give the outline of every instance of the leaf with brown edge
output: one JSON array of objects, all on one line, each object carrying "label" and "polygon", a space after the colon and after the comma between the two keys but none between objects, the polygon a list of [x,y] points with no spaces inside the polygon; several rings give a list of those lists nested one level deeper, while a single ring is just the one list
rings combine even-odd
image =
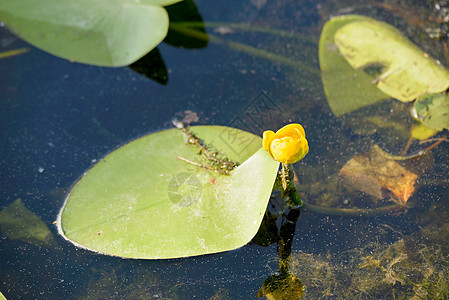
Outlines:
[{"label": "leaf with brown edge", "polygon": [[377,198],[387,198],[391,195],[391,200],[404,207],[415,190],[415,185],[418,175],[406,169],[393,159],[378,146],[374,145],[369,153],[361,155],[356,155],[345,164],[339,172],[345,183],[360,191],[364,192]]}]

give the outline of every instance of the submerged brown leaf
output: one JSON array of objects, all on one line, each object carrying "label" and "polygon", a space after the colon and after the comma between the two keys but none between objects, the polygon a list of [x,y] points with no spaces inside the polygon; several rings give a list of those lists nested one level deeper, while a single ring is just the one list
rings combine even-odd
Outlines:
[{"label": "submerged brown leaf", "polygon": [[405,206],[408,200],[415,190],[414,186],[418,176],[414,173],[409,171],[403,167],[389,155],[382,150],[379,146],[374,145],[369,153],[362,155],[356,155],[345,164],[339,172],[345,183],[361,191],[380,199],[388,196],[392,194],[392,200],[401,206]]}]

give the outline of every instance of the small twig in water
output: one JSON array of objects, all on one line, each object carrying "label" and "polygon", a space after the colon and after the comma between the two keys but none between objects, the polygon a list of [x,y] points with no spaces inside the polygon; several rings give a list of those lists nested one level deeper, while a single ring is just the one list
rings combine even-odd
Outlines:
[{"label": "small twig in water", "polygon": [[405,156],[409,149],[413,141],[413,137],[411,136],[410,136],[404,149],[401,154],[403,156]]},{"label": "small twig in water", "polygon": [[176,156],[176,158],[191,164],[199,167],[206,168],[207,168],[207,166],[194,162],[180,156]]},{"label": "small twig in water", "polygon": [[430,146],[428,147],[424,150],[425,152],[429,151],[434,148],[440,144],[444,141],[448,141],[447,138],[447,136],[444,137],[440,139],[436,142]]},{"label": "small twig in water", "polygon": [[219,170],[221,169],[216,169],[210,166],[197,163],[180,156],[176,156],[176,158],[186,162],[190,164],[195,165],[195,166],[210,170],[213,170],[218,172],[223,175],[229,175],[223,171]]},{"label": "small twig in water", "polygon": [[376,84],[381,81],[385,79],[387,77],[392,73],[392,70],[388,70],[388,71],[374,79],[374,80],[371,81],[372,84]]},{"label": "small twig in water", "polygon": [[439,141],[444,142],[442,141],[449,142],[449,139],[448,139],[445,137],[441,138],[434,138],[420,141],[419,144],[429,143],[430,142]]}]

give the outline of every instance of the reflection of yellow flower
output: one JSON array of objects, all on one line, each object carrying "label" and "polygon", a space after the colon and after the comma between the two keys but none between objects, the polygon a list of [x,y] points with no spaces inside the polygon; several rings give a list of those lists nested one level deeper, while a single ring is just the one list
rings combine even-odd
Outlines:
[{"label": "reflection of yellow flower", "polygon": [[289,124],[280,129],[275,134],[272,130],[264,131],[263,136],[263,148],[268,151],[268,152],[272,158],[282,163],[288,164],[292,164],[304,158],[307,153],[308,153],[309,149],[308,143],[305,137],[305,132],[303,128],[300,124]]}]

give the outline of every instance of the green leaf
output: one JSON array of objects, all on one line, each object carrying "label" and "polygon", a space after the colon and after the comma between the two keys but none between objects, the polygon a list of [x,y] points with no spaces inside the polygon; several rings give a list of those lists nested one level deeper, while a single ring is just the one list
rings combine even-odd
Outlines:
[{"label": "green leaf", "polygon": [[394,27],[388,24],[365,17],[359,20],[344,25],[335,32],[334,39],[339,51],[354,69],[359,70],[371,68],[380,71],[373,83],[377,83],[377,87],[386,94],[401,101],[406,102],[412,101],[421,95],[445,91],[449,86],[449,73],[440,65],[415,45],[407,39]]},{"label": "green leaf", "polygon": [[197,145],[186,144],[187,138],[179,129],[172,129],[152,134],[136,140],[114,151],[98,163],[81,178],[70,193],[58,217],[58,231],[67,239],[79,246],[106,254],[131,258],[162,259],[208,254],[235,249],[246,244],[255,236],[262,220],[279,166],[261,147],[261,138],[241,130],[219,126],[197,126],[191,128],[195,134],[229,158],[243,163],[228,176],[193,165],[177,158],[177,156],[202,164]]},{"label": "green leaf", "polygon": [[412,114],[414,118],[418,120],[426,127],[430,129],[440,131],[444,129],[449,129],[449,95],[443,94],[432,94],[419,97],[415,102],[412,110]]},{"label": "green leaf", "polygon": [[10,239],[13,240],[17,239],[37,246],[43,246],[52,247],[56,245],[56,242],[51,232],[45,223],[35,214],[23,205],[21,199],[17,199],[0,212],[0,227],[3,234]]},{"label": "green leaf", "polygon": [[166,36],[169,22],[166,10],[159,5],[174,3],[178,1],[148,0],[139,1],[127,0],[100,0],[96,1],[82,0],[37,0],[5,0],[0,3],[0,19],[14,32],[23,39],[37,47],[54,55],[76,62],[102,66],[123,66],[134,62],[158,45]]},{"label": "green leaf", "polygon": [[368,73],[361,69],[354,69],[340,53],[334,39],[335,33],[342,27],[353,22],[366,19],[365,17],[356,15],[350,15],[346,16],[334,17],[325,24],[322,30],[319,45],[319,58],[322,80],[327,101],[332,111],[337,117],[384,99],[390,98],[386,94],[382,93],[372,82],[377,76],[374,74]]}]

